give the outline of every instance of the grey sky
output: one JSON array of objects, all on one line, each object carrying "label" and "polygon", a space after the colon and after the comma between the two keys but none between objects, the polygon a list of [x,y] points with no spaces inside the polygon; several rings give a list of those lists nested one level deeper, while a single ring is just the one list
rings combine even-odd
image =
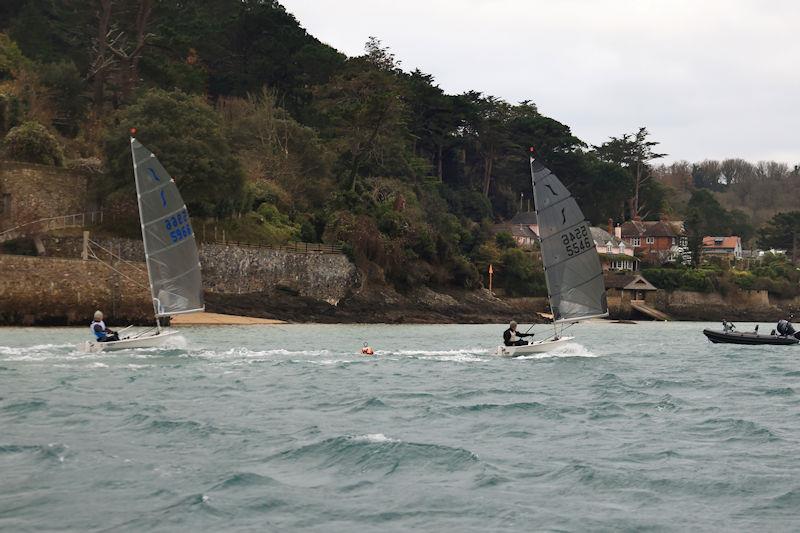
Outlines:
[{"label": "grey sky", "polygon": [[646,125],[671,160],[740,157],[751,160],[775,159],[792,164],[800,163],[800,71],[797,59],[800,55],[800,2],[775,0],[281,0],[314,36],[350,55],[360,54],[369,35],[374,35],[391,48],[405,70],[420,69],[435,76],[442,89],[454,94],[473,89],[516,102],[530,98],[542,112],[570,126],[576,135],[592,145]]}]

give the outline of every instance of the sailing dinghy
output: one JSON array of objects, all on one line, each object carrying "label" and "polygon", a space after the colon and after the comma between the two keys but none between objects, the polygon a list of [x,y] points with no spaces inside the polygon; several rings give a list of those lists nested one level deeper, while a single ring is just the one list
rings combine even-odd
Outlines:
[{"label": "sailing dinghy", "polygon": [[131,148],[140,219],[148,276],[154,311],[155,327],[117,341],[103,342],[87,342],[82,345],[83,351],[94,352],[125,349],[161,347],[173,339],[177,331],[161,329],[160,318],[204,310],[201,270],[195,236],[190,223],[187,209],[174,181],[155,156],[136,139],[131,136]]},{"label": "sailing dinghy", "polygon": [[551,351],[571,341],[575,338],[562,335],[566,325],[588,319],[608,316],[606,294],[601,264],[590,231],[590,227],[576,201],[556,176],[536,159],[533,148],[531,149],[530,164],[535,210],[538,220],[540,246],[550,305],[553,317],[553,335],[543,340],[520,346],[499,346],[495,354],[506,357],[511,357]]}]

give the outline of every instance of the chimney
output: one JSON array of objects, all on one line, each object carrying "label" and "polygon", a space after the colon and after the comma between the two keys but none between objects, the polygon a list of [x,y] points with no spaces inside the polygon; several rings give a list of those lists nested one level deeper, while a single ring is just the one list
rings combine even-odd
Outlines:
[{"label": "chimney", "polygon": [[616,238],[621,240],[622,237],[621,232],[621,227],[622,226],[618,225],[614,228],[614,235]]},{"label": "chimney", "polygon": [[608,233],[611,235],[613,235],[613,229],[614,227],[612,218],[609,218],[608,221]]}]

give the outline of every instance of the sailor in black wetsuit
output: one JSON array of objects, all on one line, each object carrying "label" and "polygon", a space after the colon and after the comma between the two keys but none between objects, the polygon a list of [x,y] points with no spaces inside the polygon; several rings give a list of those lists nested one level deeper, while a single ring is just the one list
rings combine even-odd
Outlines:
[{"label": "sailor in black wetsuit", "polygon": [[521,339],[523,337],[531,337],[535,334],[521,333],[516,331],[517,325],[515,321],[510,321],[510,327],[504,331],[503,336],[505,346],[520,346],[530,344],[526,341]]}]

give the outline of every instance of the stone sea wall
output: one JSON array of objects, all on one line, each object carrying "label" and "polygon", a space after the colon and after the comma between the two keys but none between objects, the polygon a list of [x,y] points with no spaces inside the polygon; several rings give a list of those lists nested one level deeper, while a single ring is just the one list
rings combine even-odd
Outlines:
[{"label": "stone sea wall", "polygon": [[81,325],[90,323],[94,310],[101,309],[109,316],[114,317],[114,323],[151,324],[153,309],[147,285],[146,272],[127,265],[115,265],[125,276],[118,275],[99,262],[69,259],[0,255],[0,325]]},{"label": "stone sea wall", "polygon": [[777,320],[793,310],[792,301],[783,301],[770,296],[767,291],[747,290],[737,290],[725,294],[688,291],[675,291],[669,292],[660,290],[646,294],[646,304],[665,312],[675,319],[682,320],[718,321],[724,319],[732,320],[765,321]]},{"label": "stone sea wall", "polygon": [[354,264],[344,254],[296,253],[279,250],[205,244],[200,249],[204,283],[207,289],[214,292],[233,294],[241,294],[273,291],[277,288],[335,305],[358,286],[360,277]]},{"label": "stone sea wall", "polygon": [[[275,249],[213,244],[202,244],[199,250],[203,273],[204,286],[207,291],[229,294],[267,293],[280,289],[335,305],[359,285],[360,280],[357,269],[344,254],[298,253]],[[99,238],[95,240],[99,246],[92,247],[100,259],[107,260],[111,257],[107,249],[127,261],[144,262],[143,242],[126,239],[105,239]],[[48,256],[77,258],[81,255],[82,239],[74,237],[49,237],[43,240]]]}]

